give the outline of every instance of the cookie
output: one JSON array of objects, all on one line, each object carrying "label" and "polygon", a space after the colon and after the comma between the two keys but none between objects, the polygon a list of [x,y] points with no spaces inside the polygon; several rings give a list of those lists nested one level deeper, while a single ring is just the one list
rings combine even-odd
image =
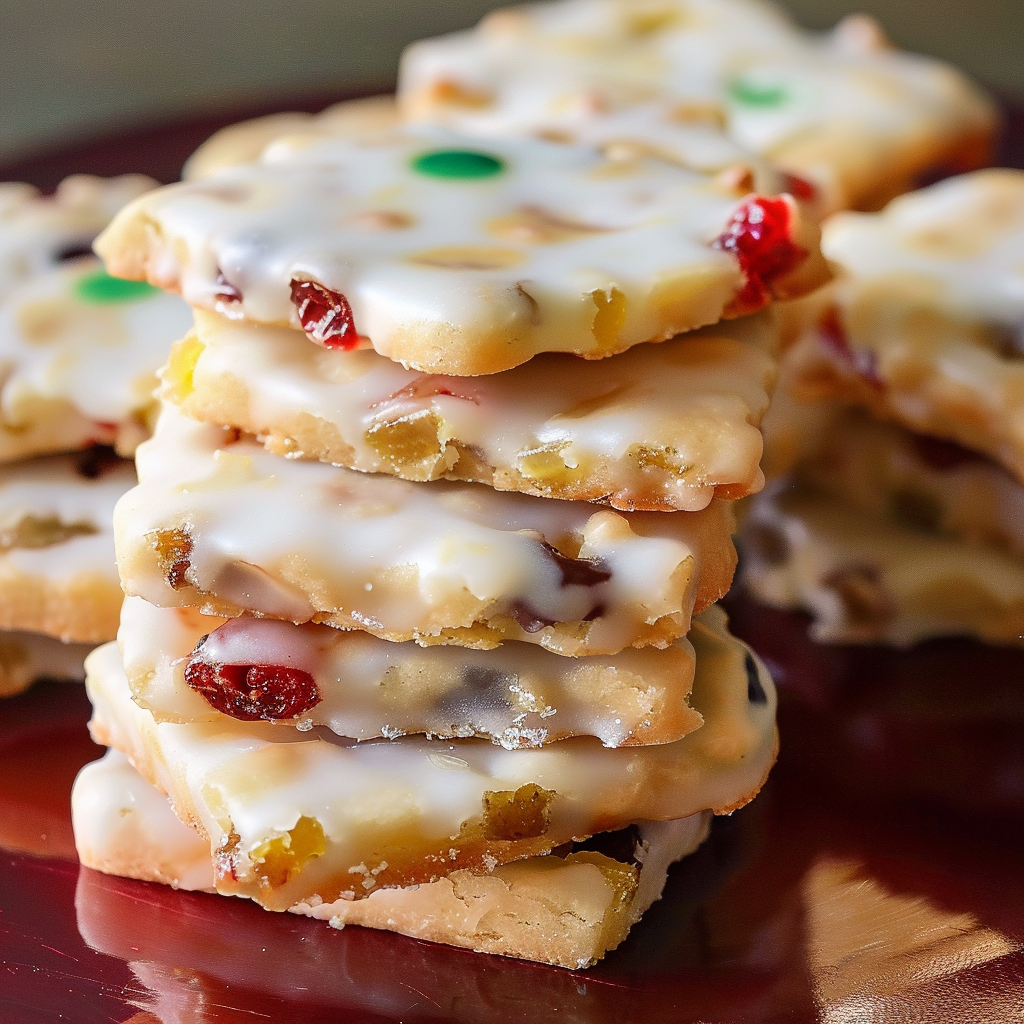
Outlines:
[{"label": "cookie", "polygon": [[504,373],[470,379],[421,374],[368,351],[323,350],[303,343],[295,331],[237,323],[197,310],[196,330],[175,347],[164,373],[164,395],[193,419],[233,426],[259,436],[275,454],[321,460],[364,471],[391,473],[412,480],[453,479],[486,483],[495,488],[554,498],[599,501],[623,510],[700,510],[716,497],[738,498],[760,489],[761,422],[775,375],[773,324],[760,316],[655,345],[639,345],[612,360],[582,361],[567,355],[543,355]]},{"label": "cookie", "polygon": [[0,629],[43,633],[68,642],[98,643],[116,636],[122,594],[114,561],[111,522],[115,502],[136,482],[132,465],[100,449],[75,456],[52,456],[0,467]]},{"label": "cookie", "polygon": [[414,43],[403,53],[398,97],[405,116],[489,138],[513,134],[540,135],[601,146],[608,152],[647,150],[689,166],[726,160],[728,143],[789,173],[793,192],[822,214],[844,208],[875,209],[937,168],[967,169],[984,165],[992,151],[997,119],[994,105],[960,73],[939,61],[894,50],[875,22],[860,15],[845,19],[828,35],[811,34],[798,28],[774,5],[743,0],[666,0],[641,4],[627,0],[565,0],[492,12],[476,29]]},{"label": "cookie", "polygon": [[60,265],[64,261],[90,255],[93,240],[122,206],[155,186],[156,182],[142,175],[129,175],[108,179],[103,179],[88,175],[75,175],[62,180],[52,195],[44,195],[30,185],[17,183],[0,183],[0,303],[17,286]]},{"label": "cookie", "polygon": [[743,183],[723,183],[650,157],[615,162],[588,148],[525,138],[475,140],[430,125],[354,136],[278,140],[257,162],[228,167],[209,178],[167,186],[126,207],[95,246],[113,274],[180,292],[190,304],[256,323],[299,327],[317,344],[346,349],[366,347],[421,371],[463,376],[502,372],[548,350],[600,358],[762,307],[774,297],[804,294],[829,276],[818,249],[817,227],[804,219],[791,198],[753,195]]},{"label": "cookie", "polygon": [[539,746],[572,736],[595,736],[610,747],[672,742],[701,726],[701,719],[687,702],[694,671],[693,647],[684,638],[665,650],[629,649],[613,657],[573,659],[560,657],[534,645],[510,642],[489,653],[450,646],[422,648],[413,643],[395,644],[362,633],[248,617],[226,620],[199,614],[192,609],[159,609],[138,598],[126,598],[118,640],[134,699],[159,721],[215,722],[222,713],[238,719],[288,722],[304,730],[322,726],[357,741],[423,733],[433,738],[486,738],[508,749]]},{"label": "cookie", "polygon": [[721,814],[744,804],[757,792],[775,757],[775,696],[770,680],[746,647],[728,635],[720,611],[695,623],[690,635],[698,662],[691,700],[705,724],[676,743],[608,750],[592,739],[570,739],[537,749],[509,751],[479,740],[432,741],[411,737],[349,745],[320,730],[309,734],[263,722],[245,723],[226,718],[207,724],[159,723],[133,702],[116,645],[102,647],[89,657],[87,683],[94,710],[91,728],[95,741],[122,750],[142,775],[169,795],[178,817],[205,835],[213,858],[217,891],[247,895],[271,909],[285,909],[299,903],[364,898],[377,889],[430,882],[464,868],[472,871],[549,852],[568,841],[644,819],[677,820],[709,809]]},{"label": "cookie", "polygon": [[231,125],[217,132],[203,143],[187,160],[182,171],[182,179],[189,180],[207,178],[225,168],[258,160],[264,149],[279,138],[315,135],[347,135],[369,130],[393,128],[398,124],[398,112],[391,96],[375,96],[335,104],[316,114],[297,112],[272,114]]},{"label": "cookie", "polygon": [[0,697],[7,697],[23,691],[41,679],[57,679],[81,682],[85,678],[84,660],[94,645],[90,643],[65,643],[51,636],[36,633],[0,630]]},{"label": "cookie", "polygon": [[191,325],[189,309],[181,300],[142,283],[111,278],[94,257],[86,256],[64,261],[11,286],[0,304],[0,462],[35,455],[86,448],[96,443],[114,445],[120,454],[131,455],[138,442],[148,435],[157,371],[173,342]]},{"label": "cookie", "polygon": [[1024,346],[1020,326],[1024,318],[1024,295],[1019,287],[1020,267],[1024,259],[1024,171],[988,170],[946,181],[893,202],[880,215],[838,215],[826,225],[823,246],[842,273],[826,306],[808,326],[805,336],[791,355],[794,395],[805,400],[839,399],[864,404],[878,416],[895,419],[916,432],[946,438],[995,458],[1024,483]]},{"label": "cookie", "polygon": [[343,628],[362,629],[384,639],[492,648],[504,640],[523,640],[569,656],[613,654],[628,646],[665,646],[687,632],[691,610],[704,608],[728,591],[735,565],[730,504],[716,499],[699,513],[620,513],[587,504],[500,493],[478,485],[437,481],[427,485],[315,463],[282,459],[235,432],[189,420],[171,407],[165,407],[153,438],[138,448],[139,485],[116,506],[115,525],[118,565],[124,590],[160,606],[193,606],[212,614],[233,616],[246,611],[297,622],[319,621]]},{"label": "cookie", "polygon": [[787,488],[771,486],[751,501],[744,527],[744,583],[757,599],[776,607],[805,609],[812,615],[811,636],[818,641],[844,643],[885,643],[906,647],[935,636],[970,636],[994,643],[1020,644],[1024,635],[1024,562],[1007,552],[868,514],[844,501],[796,483]]},{"label": "cookie", "polygon": [[[705,812],[675,822],[645,822],[622,833],[624,851],[613,855],[576,844],[558,855],[540,856],[474,873],[463,869],[420,886],[376,890],[364,900],[296,904],[291,912],[324,920],[337,928],[354,925],[388,930],[426,940],[572,968],[589,966],[618,944],[649,905],[660,897],[669,864],[693,851],[707,835],[709,815]],[[76,781],[72,796],[72,811],[80,862],[85,866],[109,873],[172,885],[176,888],[215,891],[214,874],[208,843],[176,818],[165,796],[142,778],[116,750],[85,767]]]}]

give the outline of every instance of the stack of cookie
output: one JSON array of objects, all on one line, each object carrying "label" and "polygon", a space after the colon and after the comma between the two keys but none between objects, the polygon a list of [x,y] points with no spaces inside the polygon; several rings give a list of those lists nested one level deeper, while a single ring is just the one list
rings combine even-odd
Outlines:
[{"label": "stack of cookie", "polygon": [[148,177],[132,176],[108,180],[76,175],[63,181],[52,196],[43,196],[30,186],[8,183],[0,186],[0,697],[20,691],[42,676],[82,680],[84,658],[91,646],[115,636],[122,596],[115,565],[111,520],[115,501],[136,482],[130,455],[148,431],[157,371],[173,339],[189,321],[186,304],[147,285],[110,278],[90,250],[93,239],[122,205],[155,185]]},{"label": "stack of cookie", "polygon": [[75,823],[83,862],[106,870],[248,896],[264,905],[572,967],[590,963],[616,944],[660,890],[668,864],[702,841],[710,814],[738,808],[757,792],[775,756],[774,693],[767,675],[713,606],[733,580],[732,501],[761,487],[759,424],[774,376],[772,321],[765,314],[680,335],[815,287],[825,275],[815,233],[790,198],[744,193],[742,186],[644,157],[613,160],[593,149],[518,137],[477,143],[442,128],[299,132],[271,143],[259,157],[150,194],[125,209],[97,244],[112,273],[180,291],[195,308],[195,327],[171,353],[155,437],[138,449],[139,485],[119,503],[114,525],[126,601],[119,639],[90,660],[94,736],[120,752],[80,777]]},{"label": "stack of cookie", "polygon": [[780,479],[755,500],[746,529],[747,579],[756,596],[773,605],[809,609],[815,637],[825,641],[912,644],[932,636],[967,635],[997,643],[1020,643],[1024,633],[1024,376],[1022,369],[1024,305],[1020,274],[1024,251],[1024,172],[991,169],[952,179],[892,202],[880,215],[839,214],[826,224],[822,246],[840,272],[836,282],[806,304],[804,334],[787,357],[782,401],[772,408],[768,441]]}]

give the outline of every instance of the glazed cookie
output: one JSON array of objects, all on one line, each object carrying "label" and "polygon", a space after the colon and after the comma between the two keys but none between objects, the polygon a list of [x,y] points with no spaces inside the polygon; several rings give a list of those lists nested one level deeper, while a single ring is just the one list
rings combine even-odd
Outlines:
[{"label": "glazed cookie", "polygon": [[830,34],[817,36],[798,29],[776,6],[749,0],[564,0],[493,12],[474,30],[414,43],[404,52],[398,96],[403,113],[411,120],[438,123],[478,136],[539,135],[601,146],[607,153],[649,151],[687,166],[710,167],[729,159],[729,146],[768,161],[791,175],[791,190],[821,214],[844,208],[877,208],[938,168],[982,166],[991,154],[997,119],[993,104],[956,70],[935,60],[895,51],[875,22],[860,15],[845,20]]},{"label": "glazed cookie", "polygon": [[829,276],[818,249],[817,228],[803,219],[791,198],[751,195],[743,183],[724,184],[653,158],[613,161],[591,149],[523,138],[472,140],[441,128],[420,126],[344,138],[312,137],[278,140],[254,163],[228,167],[211,178],[168,186],[126,207],[96,244],[112,273],[178,291],[193,305],[252,322],[301,328],[314,342],[329,348],[371,347],[388,358],[430,373],[477,375],[504,371],[548,350],[598,358],[760,308],[774,296],[802,295]]},{"label": "glazed cookie", "polygon": [[730,505],[717,499],[698,513],[618,513],[587,504],[499,493],[480,485],[433,482],[429,486],[317,463],[283,459],[235,432],[190,420],[165,406],[153,439],[138,447],[139,485],[116,506],[115,523],[118,565],[124,590],[160,606],[193,606],[212,614],[235,616],[246,611],[297,622],[316,621],[369,632],[385,639],[491,648],[508,639],[524,640],[570,656],[613,654],[628,646],[665,646],[687,632],[691,610],[704,608],[728,591],[735,565]]},{"label": "glazed cookie", "polygon": [[351,745],[323,730],[307,733],[262,722],[242,723],[225,717],[208,724],[159,723],[134,703],[115,643],[102,647],[89,657],[87,683],[94,710],[91,728],[94,740],[125,752],[138,772],[169,796],[177,815],[208,839],[218,891],[249,896],[271,909],[368,897],[374,890],[434,881],[461,869],[477,870],[550,852],[566,842],[643,819],[672,820],[711,810],[722,814],[745,804],[759,789],[776,755],[775,698],[771,680],[746,647],[727,634],[724,617],[718,610],[695,623],[690,635],[698,663],[690,703],[704,717],[702,726],[675,743],[609,750],[590,738],[570,739],[537,749],[509,751],[480,740],[431,741],[410,737]]},{"label": "glazed cookie", "polygon": [[110,524],[115,502],[136,482],[132,464],[99,449],[74,456],[50,456],[0,468],[0,629],[42,633],[68,641],[96,643],[116,636],[122,594],[113,558],[113,541]]},{"label": "glazed cookie", "polygon": [[393,128],[399,124],[398,113],[393,98],[389,96],[376,96],[332,105],[317,114],[298,112],[272,114],[229,126],[215,133],[194,152],[185,163],[182,174],[185,181],[206,178],[227,167],[257,161],[265,148],[279,138],[295,136],[339,135],[345,136],[371,130]]},{"label": "glazed cookie", "polygon": [[950,180],[899,199],[877,215],[841,215],[832,219],[825,228],[824,248],[843,271],[828,305],[809,326],[805,336],[789,356],[795,396],[806,400],[840,399],[862,403],[880,416],[896,419],[917,432],[949,438],[998,460],[1024,483],[1024,292],[1020,287],[1020,269],[1024,261],[1024,171],[990,170]]},{"label": "glazed cookie", "polygon": [[716,497],[739,498],[762,486],[760,424],[775,376],[774,325],[763,315],[655,345],[640,345],[612,360],[582,361],[567,355],[543,355],[505,373],[469,379],[423,374],[366,351],[326,350],[304,344],[294,330],[236,323],[197,310],[196,330],[175,347],[164,373],[164,395],[194,419],[233,426],[261,437],[272,452],[418,480],[454,478],[544,497],[598,501],[623,510],[700,510]]},{"label": "glazed cookie", "polygon": [[[464,869],[420,886],[376,890],[364,900],[296,904],[291,912],[327,921],[336,928],[354,925],[388,930],[426,940],[572,968],[589,966],[618,944],[662,891],[670,864],[693,851],[707,835],[710,815],[705,812],[674,822],[645,822],[586,844],[574,844],[557,855],[540,856],[474,873]],[[215,891],[215,877],[208,842],[176,818],[166,796],[138,775],[121,753],[111,750],[102,760],[86,765],[76,781],[72,795],[72,813],[80,863],[95,870],[194,890]]]},{"label": "glazed cookie", "polygon": [[90,643],[65,643],[58,639],[38,633],[15,631],[0,631],[0,697],[11,696],[28,688],[36,682],[45,679],[57,679],[81,682],[85,678],[84,660],[94,645]]},{"label": "glazed cookie", "polygon": [[45,196],[32,186],[18,183],[0,183],[0,303],[13,288],[69,260],[90,254],[93,240],[122,206],[155,186],[156,182],[142,175],[130,175],[109,179],[103,179],[87,175],[74,175],[63,180],[51,196]]},{"label": "glazed cookie", "polygon": [[744,526],[744,583],[758,600],[777,607],[806,609],[812,617],[811,635],[818,641],[848,643],[887,643],[906,647],[928,638],[946,635],[973,636],[993,643],[1020,644],[1024,635],[1024,561],[1008,553],[868,514],[844,501],[798,484],[785,488],[772,486],[752,500]]},{"label": "glazed cookie", "polygon": [[148,435],[157,371],[172,344],[190,324],[189,308],[180,300],[141,282],[128,282],[108,276],[97,259],[82,256],[13,285],[0,305],[0,462],[51,452],[77,450],[97,443],[114,445],[120,454],[131,455],[138,442]]},{"label": "glazed cookie", "polygon": [[221,713],[237,719],[288,722],[303,730],[323,726],[342,736],[360,740],[424,733],[433,738],[484,737],[508,749],[536,746],[573,736],[596,736],[608,747],[671,742],[700,727],[701,719],[687,702],[694,671],[692,646],[684,638],[665,650],[629,649],[613,657],[572,659],[556,656],[534,645],[510,642],[489,653],[451,646],[420,647],[413,643],[396,644],[362,633],[248,617],[226,620],[202,615],[192,609],[160,609],[137,598],[127,598],[118,637],[133,698],[159,721],[216,722]]}]

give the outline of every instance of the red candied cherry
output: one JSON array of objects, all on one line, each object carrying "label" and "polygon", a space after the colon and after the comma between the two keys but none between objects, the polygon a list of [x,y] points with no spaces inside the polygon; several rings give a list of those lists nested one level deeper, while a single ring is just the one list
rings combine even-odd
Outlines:
[{"label": "red candied cherry", "polygon": [[301,325],[308,337],[327,348],[355,349],[360,341],[360,337],[356,329],[351,307],[345,296],[313,281],[292,279],[290,286],[292,301],[296,308]]},{"label": "red candied cherry", "polygon": [[724,232],[712,243],[713,247],[736,255],[747,282],[735,301],[738,308],[744,312],[751,312],[765,305],[770,299],[769,283],[793,271],[808,255],[807,250],[794,242],[792,237],[793,219],[792,209],[785,199],[755,195],[747,197],[734,212]]},{"label": "red candied cherry", "polygon": [[203,697],[214,709],[233,718],[244,721],[273,720],[295,718],[317,705],[322,699],[313,676],[305,670],[273,665],[232,665],[214,664],[200,660],[198,654],[201,642],[185,667],[185,682]]}]

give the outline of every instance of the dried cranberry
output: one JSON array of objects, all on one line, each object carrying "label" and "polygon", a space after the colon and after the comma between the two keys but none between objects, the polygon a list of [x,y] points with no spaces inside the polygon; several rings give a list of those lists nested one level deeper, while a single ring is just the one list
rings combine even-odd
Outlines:
[{"label": "dried cranberry", "polygon": [[784,173],[783,177],[784,185],[784,190],[799,200],[806,202],[812,202],[817,197],[817,190],[814,184],[802,177],[791,173]]},{"label": "dried cranberry", "polygon": [[832,352],[868,383],[881,390],[884,386],[884,382],[879,373],[875,354],[870,351],[855,350],[851,344],[836,307],[830,307],[822,317],[818,326],[818,336],[823,346]]},{"label": "dried cranberry", "polygon": [[343,294],[332,291],[313,281],[293,279],[291,283],[291,299],[296,308],[302,328],[311,339],[327,348],[354,349],[359,343],[360,338],[355,326],[351,306]]},{"label": "dried cranberry", "polygon": [[453,391],[454,381],[449,377],[437,375],[423,374],[385,398],[371,404],[369,409],[376,409],[390,404],[394,402],[408,399],[421,400],[436,396],[444,396],[479,404],[479,400],[471,395],[463,394]]},{"label": "dried cranberry", "polygon": [[193,653],[185,669],[185,682],[218,711],[241,721],[271,720],[294,718],[317,705],[322,699],[313,676],[304,670],[272,665],[219,665],[198,660]]},{"label": "dried cranberry", "polygon": [[236,303],[241,302],[243,297],[241,291],[227,279],[222,270],[218,269],[215,281],[216,290],[214,294],[214,298],[222,302],[229,303]]},{"label": "dried cranberry", "polygon": [[746,282],[736,301],[739,311],[750,312],[765,305],[770,297],[768,283],[793,271],[808,255],[807,251],[792,240],[792,211],[789,204],[782,198],[755,195],[749,197],[735,210],[725,231],[712,243],[713,247],[735,255],[746,278]]},{"label": "dried cranberry", "polygon": [[960,445],[956,442],[931,436],[914,434],[913,437],[915,450],[920,460],[926,465],[938,471],[948,471],[967,464],[985,462],[983,456]]}]

